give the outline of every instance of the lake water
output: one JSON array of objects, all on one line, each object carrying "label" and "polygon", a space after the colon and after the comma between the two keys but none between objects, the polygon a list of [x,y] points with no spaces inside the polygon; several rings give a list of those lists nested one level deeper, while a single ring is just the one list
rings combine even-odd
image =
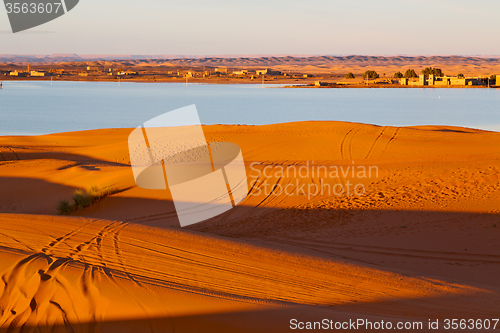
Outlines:
[{"label": "lake water", "polygon": [[272,88],[262,89],[261,85],[213,85],[162,83],[125,83],[103,82],[54,82],[52,87],[49,81],[6,81],[0,91],[0,135],[29,135],[104,128],[135,127],[158,115],[187,105],[196,104],[202,124],[250,124],[255,125],[308,120],[332,120],[394,126],[425,125],[450,125],[500,131],[500,89],[290,89]]}]

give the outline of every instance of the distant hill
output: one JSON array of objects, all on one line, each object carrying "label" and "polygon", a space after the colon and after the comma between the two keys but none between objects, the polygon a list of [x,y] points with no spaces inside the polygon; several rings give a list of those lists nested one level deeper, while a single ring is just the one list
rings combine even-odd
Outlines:
[{"label": "distant hill", "polygon": [[366,55],[322,56],[314,55],[310,56],[284,55],[224,55],[220,56],[162,55],[89,55],[67,54],[53,54],[51,55],[0,55],[0,64],[11,64],[23,65],[30,63],[41,65],[50,65],[55,64],[69,66],[82,66],[88,64],[110,66],[142,67],[146,66],[155,67],[177,66],[186,67],[210,67],[225,66],[229,68],[265,68],[270,67],[280,70],[299,70],[303,72],[344,74],[348,72],[359,74],[369,69],[391,77],[398,71],[404,72],[408,68],[414,69],[419,74],[423,68],[430,66],[441,68],[445,74],[454,75],[461,73],[472,75],[481,75],[500,74],[500,56],[372,56]]},{"label": "distant hill", "polygon": [[386,64],[421,62],[427,62],[447,64],[451,62],[455,63],[468,62],[479,63],[477,64],[499,61],[500,56],[380,56],[358,55],[332,56],[304,55],[218,55],[214,56],[200,55],[129,55],[131,54],[93,55],[63,54],[39,55],[30,55],[0,54],[0,62],[59,62],[76,61],[109,60],[175,60],[180,63],[201,64],[211,64],[220,65],[221,63],[234,64],[259,65],[266,63],[275,65],[284,64],[292,64],[297,65],[306,63],[321,64],[357,63]]},{"label": "distant hill", "polygon": [[[97,55],[60,54],[42,55],[29,55],[7,54],[0,54],[0,62],[42,62],[46,63],[55,62],[80,61],[97,60],[150,60],[159,59],[163,60],[170,59],[183,59],[187,58],[192,59],[219,58],[239,58],[243,57],[252,58],[259,58],[269,56],[267,55],[219,55],[215,56],[211,55],[141,55],[119,54]],[[277,57],[285,57],[290,55],[274,55]],[[308,55],[297,55],[297,57],[308,57]]]}]

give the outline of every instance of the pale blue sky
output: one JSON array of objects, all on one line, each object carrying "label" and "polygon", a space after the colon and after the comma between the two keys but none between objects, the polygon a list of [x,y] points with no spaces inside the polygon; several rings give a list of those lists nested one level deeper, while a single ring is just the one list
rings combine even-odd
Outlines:
[{"label": "pale blue sky", "polygon": [[0,54],[40,54],[63,53],[94,54],[172,54],[195,55],[239,54],[405,54],[500,55],[500,0],[341,0],[248,0],[80,0],[78,6],[61,18],[22,33],[11,34],[5,7],[0,9]]}]

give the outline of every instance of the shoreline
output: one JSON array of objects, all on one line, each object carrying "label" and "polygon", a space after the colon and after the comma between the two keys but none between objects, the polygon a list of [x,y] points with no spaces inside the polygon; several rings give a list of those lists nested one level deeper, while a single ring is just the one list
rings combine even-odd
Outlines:
[{"label": "shoreline", "polygon": [[350,89],[348,88],[355,89],[369,88],[390,89],[400,89],[400,88],[404,89],[408,88],[415,89],[431,89],[435,88],[444,89],[468,89],[473,88],[496,89],[500,89],[500,86],[489,86],[491,87],[483,86],[413,86],[391,85],[383,85],[371,84],[373,85],[367,84],[369,85],[339,85],[318,87],[314,86],[304,86],[300,85],[292,86],[284,86],[281,88],[300,88],[323,89]]},{"label": "shoreline", "polygon": [[[220,85],[269,85],[282,86],[279,88],[292,88],[327,89],[355,89],[366,88],[397,89],[408,89],[406,88],[415,89],[431,89],[435,88],[444,89],[500,89],[500,86],[496,85],[485,86],[481,85],[461,86],[456,85],[446,86],[406,86],[398,84],[387,84],[383,83],[367,84],[334,84],[327,86],[314,86],[314,81],[306,83],[288,84],[291,82],[275,82],[271,81],[257,82],[254,80],[233,80],[229,79],[219,80],[206,80],[194,79],[187,82],[188,85]],[[48,78],[33,78],[11,79],[0,80],[0,82],[85,82],[92,82],[96,83],[100,82],[119,83],[166,83],[185,84],[186,82],[170,80],[136,80],[132,79],[120,80],[106,80],[72,79],[64,80],[66,79],[51,80]],[[290,80],[281,80],[284,81],[292,81]]]}]

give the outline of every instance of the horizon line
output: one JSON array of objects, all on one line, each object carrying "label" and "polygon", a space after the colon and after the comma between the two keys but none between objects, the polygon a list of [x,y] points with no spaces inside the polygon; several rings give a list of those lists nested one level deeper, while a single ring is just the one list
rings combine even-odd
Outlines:
[{"label": "horizon line", "polygon": [[338,54],[286,54],[227,54],[197,55],[175,54],[89,54],[67,53],[37,54],[26,54],[13,53],[9,54],[0,54],[0,58],[9,57],[33,57],[42,58],[71,57],[83,59],[84,58],[91,58],[130,57],[129,59],[141,57],[146,57],[150,59],[182,59],[219,58],[251,58],[274,57],[294,57],[301,58],[326,56],[333,57],[358,56],[379,57],[468,57],[491,58],[500,58],[500,54],[356,54],[352,53]]}]

